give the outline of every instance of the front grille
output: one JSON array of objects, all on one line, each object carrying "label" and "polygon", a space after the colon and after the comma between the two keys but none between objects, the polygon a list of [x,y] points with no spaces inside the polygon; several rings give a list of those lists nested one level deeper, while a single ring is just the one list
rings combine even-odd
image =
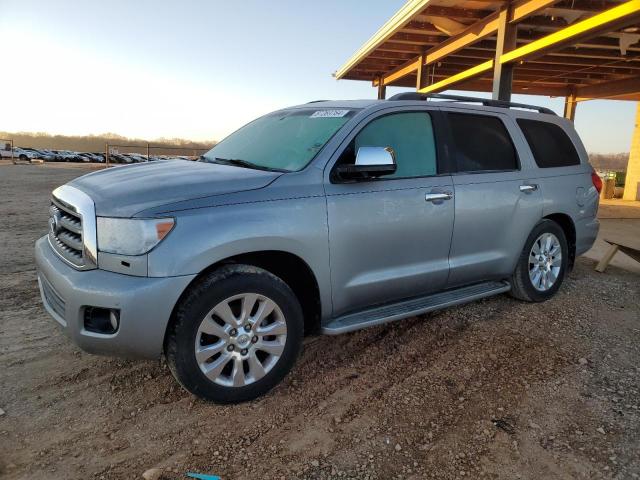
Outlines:
[{"label": "front grille", "polygon": [[49,223],[50,229],[49,236],[53,247],[61,256],[76,267],[84,266],[82,217],[70,209],[65,207],[54,199],[50,207],[50,212]]},{"label": "front grille", "polygon": [[48,240],[52,248],[66,263],[79,270],[89,270],[97,267],[97,240],[95,206],[93,200],[85,193],[71,185],[63,185],[53,191],[50,209]]},{"label": "front grille", "polygon": [[48,281],[42,274],[39,277],[45,299],[49,307],[59,316],[64,320],[65,316],[65,302],[63,298],[56,292]]}]

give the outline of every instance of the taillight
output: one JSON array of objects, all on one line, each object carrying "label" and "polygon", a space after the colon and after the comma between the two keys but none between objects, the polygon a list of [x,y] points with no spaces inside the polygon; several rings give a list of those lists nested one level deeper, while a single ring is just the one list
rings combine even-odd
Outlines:
[{"label": "taillight", "polygon": [[603,184],[602,180],[598,174],[594,171],[592,171],[591,176],[592,182],[598,193],[602,191]]}]

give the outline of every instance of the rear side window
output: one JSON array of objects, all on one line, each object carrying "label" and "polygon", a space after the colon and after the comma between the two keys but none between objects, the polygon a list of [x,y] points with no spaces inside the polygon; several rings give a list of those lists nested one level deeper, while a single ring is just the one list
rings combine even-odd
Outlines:
[{"label": "rear side window", "polygon": [[437,174],[436,147],[433,128],[430,115],[425,112],[403,112],[382,116],[372,121],[359,132],[350,146],[341,157],[340,163],[353,163],[358,148],[367,146],[390,147],[394,150],[397,164],[397,169],[395,173],[383,178],[400,178],[430,176]]},{"label": "rear side window", "polygon": [[457,171],[462,172],[507,171],[518,169],[518,160],[515,148],[509,135],[502,121],[498,117],[469,114],[447,113],[456,153]]},{"label": "rear side window", "polygon": [[580,161],[579,156],[572,142],[562,128],[555,124],[546,122],[526,119],[518,119],[517,122],[523,132],[535,159],[537,165],[541,168],[562,167],[566,166],[579,165]]}]

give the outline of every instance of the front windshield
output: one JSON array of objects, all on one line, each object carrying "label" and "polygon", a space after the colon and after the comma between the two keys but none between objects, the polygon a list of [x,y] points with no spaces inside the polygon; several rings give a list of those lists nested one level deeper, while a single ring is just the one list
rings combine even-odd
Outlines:
[{"label": "front windshield", "polygon": [[279,111],[261,117],[243,127],[221,141],[202,157],[203,161],[218,163],[234,162],[243,166],[286,171],[298,171],[306,166],[337,131],[357,112],[353,109],[333,109],[306,108]]}]

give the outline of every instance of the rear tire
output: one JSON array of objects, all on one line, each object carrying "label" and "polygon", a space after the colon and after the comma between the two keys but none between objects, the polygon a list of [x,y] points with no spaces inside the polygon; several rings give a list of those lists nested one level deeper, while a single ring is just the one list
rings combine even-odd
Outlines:
[{"label": "rear tire", "polygon": [[236,403],[250,400],[265,394],[281,381],[293,367],[301,348],[304,326],[302,310],[298,300],[288,285],[278,277],[265,270],[250,265],[228,265],[212,272],[193,285],[178,306],[175,319],[168,332],[165,347],[167,362],[174,376],[185,389],[198,397],[218,403]]},{"label": "rear tire", "polygon": [[567,270],[569,254],[566,237],[561,227],[552,220],[543,219],[534,227],[527,240],[519,258],[516,268],[511,279],[511,295],[518,299],[531,302],[544,302],[556,294],[562,283]]}]

